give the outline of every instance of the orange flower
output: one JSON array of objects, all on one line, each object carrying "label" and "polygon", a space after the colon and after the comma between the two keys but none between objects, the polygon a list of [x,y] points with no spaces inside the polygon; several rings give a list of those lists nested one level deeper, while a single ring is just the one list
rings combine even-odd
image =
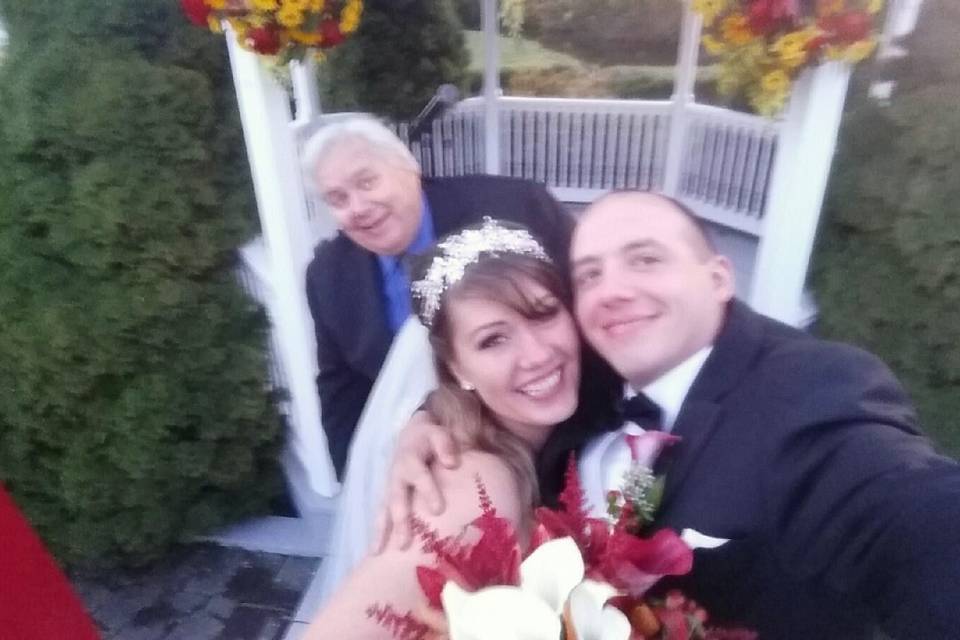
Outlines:
[{"label": "orange flower", "polygon": [[754,39],[754,35],[750,27],[748,18],[741,13],[737,12],[730,15],[723,19],[721,26],[721,33],[724,40],[736,46],[746,45]]},{"label": "orange flower", "polygon": [[822,17],[840,14],[845,9],[845,4],[844,0],[817,0],[816,5],[816,9],[817,15]]}]

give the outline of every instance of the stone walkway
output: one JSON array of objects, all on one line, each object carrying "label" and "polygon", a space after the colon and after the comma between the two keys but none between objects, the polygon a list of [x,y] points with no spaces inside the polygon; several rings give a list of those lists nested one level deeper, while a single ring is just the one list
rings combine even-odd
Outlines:
[{"label": "stone walkway", "polygon": [[156,565],[144,570],[90,572],[76,571],[70,576],[75,589],[102,630],[104,640],[283,640],[302,596],[317,571],[321,559],[252,552],[206,544],[187,546]]}]

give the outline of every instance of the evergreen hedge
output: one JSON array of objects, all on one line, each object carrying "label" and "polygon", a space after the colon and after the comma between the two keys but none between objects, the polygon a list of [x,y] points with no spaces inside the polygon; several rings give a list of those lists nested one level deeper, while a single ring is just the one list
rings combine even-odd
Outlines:
[{"label": "evergreen hedge", "polygon": [[367,0],[359,30],[346,43],[331,51],[326,62],[320,65],[323,108],[328,111],[362,111],[398,120],[410,119],[421,111],[441,84],[451,83],[466,91],[469,58],[461,24],[450,0]]},{"label": "evergreen hedge", "polygon": [[960,5],[953,0],[926,0],[916,33],[905,43],[911,55],[892,69],[878,70],[898,82],[891,104],[886,106],[859,95],[845,119],[821,235],[814,261],[813,281],[820,305],[820,330],[828,336],[858,343],[882,356],[905,383],[917,403],[925,429],[953,455],[960,457],[960,270],[960,39]]},{"label": "evergreen hedge", "polygon": [[11,38],[0,76],[0,477],[51,547],[66,561],[145,562],[178,541],[263,509],[278,489],[279,420],[267,391],[264,317],[235,283],[235,250],[255,229],[255,213],[223,40],[186,24],[177,3],[164,0],[3,0],[0,11]]}]

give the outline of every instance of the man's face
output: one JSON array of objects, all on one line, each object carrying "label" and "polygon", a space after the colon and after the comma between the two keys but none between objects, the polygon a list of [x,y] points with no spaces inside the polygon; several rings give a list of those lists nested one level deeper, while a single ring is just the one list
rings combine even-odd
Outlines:
[{"label": "man's face", "polygon": [[380,255],[397,255],[405,251],[415,236],[420,224],[422,203],[420,176],[400,160],[373,147],[362,138],[347,138],[333,144],[324,158],[317,164],[315,176],[318,187],[339,226],[350,239],[363,248]]},{"label": "man's face", "polygon": [[604,199],[587,210],[575,230],[571,246],[572,277],[575,295],[575,312],[585,337],[602,356],[636,388],[645,386],[712,342],[722,324],[726,304],[734,294],[734,281],[731,266],[725,257],[714,254],[698,235],[695,226],[668,201],[650,194],[618,194]]}]

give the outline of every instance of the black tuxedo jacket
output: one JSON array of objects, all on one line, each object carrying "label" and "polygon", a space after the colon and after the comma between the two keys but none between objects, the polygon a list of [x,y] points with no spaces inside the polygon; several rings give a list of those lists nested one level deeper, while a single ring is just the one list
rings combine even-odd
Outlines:
[{"label": "black tuxedo jacket", "polygon": [[[374,254],[360,247],[341,233],[319,245],[307,270],[307,295],[317,338],[319,373],[317,381],[322,411],[322,421],[337,476],[342,477],[354,429],[392,341],[392,335],[388,325],[380,271]],[[567,253],[573,220],[543,186],[524,180],[492,176],[466,176],[459,178],[423,179],[423,189],[431,209],[435,234],[438,238],[478,221],[484,216],[509,220],[526,225],[544,244],[546,249],[562,269],[566,269]]]},{"label": "black tuxedo jacket", "polygon": [[[960,466],[937,453],[919,432],[909,400],[888,369],[872,355],[849,346],[819,340],[750,311],[744,304],[733,302],[713,350],[684,401],[673,431],[683,439],[660,461],[667,485],[656,525],[681,530],[686,527],[731,541],[717,549],[697,551],[692,575],[667,586],[680,586],[716,617],[742,623],[759,631],[761,638],[871,638],[877,624],[895,638],[960,638]],[[565,458],[595,434],[571,424],[556,431],[538,460],[544,496],[555,496]]]}]

